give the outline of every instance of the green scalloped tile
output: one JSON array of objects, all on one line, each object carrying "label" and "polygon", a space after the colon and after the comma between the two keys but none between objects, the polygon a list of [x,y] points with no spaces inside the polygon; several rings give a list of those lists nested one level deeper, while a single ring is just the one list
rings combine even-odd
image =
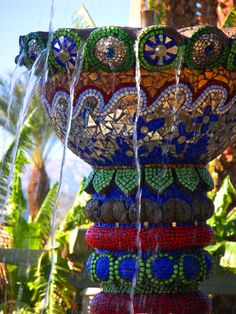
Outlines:
[{"label": "green scalloped tile", "polygon": [[182,186],[193,192],[197,187],[200,181],[199,177],[195,169],[196,168],[176,168],[175,171],[176,174],[179,182]]},{"label": "green scalloped tile", "polygon": [[93,186],[92,182],[95,174],[96,172],[96,170],[92,170],[89,175],[86,179],[84,185],[84,191],[85,191],[90,194],[94,193],[93,192]]},{"label": "green scalloped tile", "polygon": [[116,170],[114,169],[101,169],[97,170],[93,179],[93,186],[96,192],[99,193],[100,193],[106,189],[111,183]]},{"label": "green scalloped tile", "polygon": [[212,191],[210,190],[214,189],[214,182],[207,168],[198,168],[197,171],[199,175],[199,176],[204,182],[207,186],[207,191]]},{"label": "green scalloped tile", "polygon": [[174,180],[171,169],[163,168],[146,168],[145,171],[145,182],[151,187],[155,190],[159,192],[163,191],[171,185],[174,181]]},{"label": "green scalloped tile", "polygon": [[137,174],[137,170],[135,169],[118,169],[115,178],[115,182],[116,184],[124,194],[128,194],[137,189],[137,178],[138,180]]}]

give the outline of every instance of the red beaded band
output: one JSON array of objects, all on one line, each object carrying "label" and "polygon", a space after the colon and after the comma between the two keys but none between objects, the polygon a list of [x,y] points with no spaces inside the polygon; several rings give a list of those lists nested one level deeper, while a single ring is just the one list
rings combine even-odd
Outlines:
[{"label": "red beaded band", "polygon": [[[159,248],[163,250],[191,249],[204,247],[214,242],[214,230],[209,226],[179,226],[177,227],[168,227],[146,228],[141,228],[139,236],[142,250],[145,251],[155,250]],[[88,245],[94,248],[108,250],[137,250],[137,241],[136,241],[138,230],[137,228],[109,228],[93,226],[88,229],[86,236],[86,241]]]},{"label": "red beaded band", "polygon": [[[211,303],[208,297],[204,293],[199,292],[192,294],[170,294],[172,295],[164,294],[158,294],[135,295],[132,303],[130,295],[126,294],[120,294],[104,293],[102,292],[94,297],[91,303],[91,309],[93,314],[101,314],[116,313],[123,314],[136,313],[163,314],[211,314]],[[132,307],[133,311],[130,311]]]}]

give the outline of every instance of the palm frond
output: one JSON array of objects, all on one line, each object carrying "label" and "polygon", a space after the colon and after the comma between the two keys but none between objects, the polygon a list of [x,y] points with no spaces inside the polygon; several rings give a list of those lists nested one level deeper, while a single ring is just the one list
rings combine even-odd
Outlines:
[{"label": "palm frond", "polygon": [[75,199],[74,203],[72,207],[67,213],[67,214],[64,219],[60,225],[60,229],[61,231],[72,230],[78,226],[89,223],[89,221],[85,213],[85,207],[91,196],[84,191],[84,188],[85,178],[83,178],[78,192],[75,198]]},{"label": "palm frond", "polygon": [[91,16],[85,6],[82,4],[77,12],[75,13],[73,21],[73,25],[77,28],[83,29],[90,28],[94,28],[95,26],[95,24]]},{"label": "palm frond", "polygon": [[[67,309],[76,308],[76,304],[73,300],[75,299],[76,289],[70,283],[66,277],[66,275],[69,271],[68,263],[61,255],[61,251],[57,250],[54,253],[54,257],[55,261],[50,284],[48,296],[48,303],[44,313],[65,313]],[[39,260],[38,266],[35,272],[35,280],[29,283],[29,286],[33,293],[32,301],[37,301],[35,308],[35,312],[39,313],[45,305],[46,290],[51,270],[51,253],[47,252],[42,254]]]},{"label": "palm frond", "polygon": [[27,119],[22,129],[20,134],[20,138],[18,147],[18,151],[14,165],[12,163],[12,159],[15,143],[15,142],[12,143],[4,155],[0,163],[0,206],[4,206],[6,199],[10,193],[9,191],[11,178],[10,178],[13,165],[17,172],[15,180],[19,180],[19,174],[22,172],[24,164],[29,162],[25,155],[26,150],[33,147],[32,135],[32,131],[34,127],[34,119],[35,113],[33,111]]},{"label": "palm frond", "polygon": [[34,221],[36,224],[40,225],[40,228],[41,238],[45,240],[49,237],[51,225],[51,221],[52,219],[54,206],[58,193],[58,183],[56,182],[49,191],[42,205],[41,206],[39,211]]},{"label": "palm frond", "polygon": [[222,28],[231,27],[236,27],[236,7],[233,7],[231,11],[228,14],[223,22],[221,26]]}]

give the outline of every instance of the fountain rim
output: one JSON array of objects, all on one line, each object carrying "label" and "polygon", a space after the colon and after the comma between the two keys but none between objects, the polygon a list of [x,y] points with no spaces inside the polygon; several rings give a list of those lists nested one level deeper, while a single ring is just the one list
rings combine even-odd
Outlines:
[{"label": "fountain rim", "polygon": [[[122,26],[110,25],[92,28],[83,29],[75,28],[59,28],[53,32],[54,33],[60,30],[65,30],[73,32],[77,34],[81,39],[86,41],[94,31],[99,29],[106,28],[119,28],[125,30],[130,36],[130,38],[133,43],[137,40],[139,35],[145,30],[149,29],[153,27],[163,27],[168,30],[172,31],[177,32],[182,39],[183,42],[191,38],[194,33],[203,27],[207,27],[222,32],[226,39],[236,39],[236,27],[219,28],[213,25],[206,25],[194,26],[186,27],[179,29],[174,28],[167,25],[156,24],[145,27],[136,27]],[[47,41],[49,32],[45,31],[35,31],[19,37],[20,52],[23,48],[24,42],[26,38],[32,34],[36,34],[40,36],[42,40]],[[20,53],[15,57],[15,63],[17,63],[19,59]],[[27,65],[22,60],[20,65]]]}]

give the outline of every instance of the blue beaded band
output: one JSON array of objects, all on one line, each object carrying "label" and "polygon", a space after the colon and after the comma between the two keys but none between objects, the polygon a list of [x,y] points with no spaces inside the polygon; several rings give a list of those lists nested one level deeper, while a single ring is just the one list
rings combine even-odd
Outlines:
[{"label": "blue beaded band", "polygon": [[88,260],[87,267],[92,279],[99,282],[108,283],[114,282],[119,284],[131,286],[135,276],[138,288],[142,286],[144,282],[144,278],[147,278],[151,285],[156,286],[168,286],[169,290],[171,285],[185,285],[194,284],[200,281],[207,279],[210,275],[213,269],[213,262],[209,252],[202,250],[189,250],[186,251],[158,252],[150,257],[149,253],[144,256],[138,257],[137,254],[124,252],[117,253],[117,251],[104,252],[103,254],[93,253]]}]

